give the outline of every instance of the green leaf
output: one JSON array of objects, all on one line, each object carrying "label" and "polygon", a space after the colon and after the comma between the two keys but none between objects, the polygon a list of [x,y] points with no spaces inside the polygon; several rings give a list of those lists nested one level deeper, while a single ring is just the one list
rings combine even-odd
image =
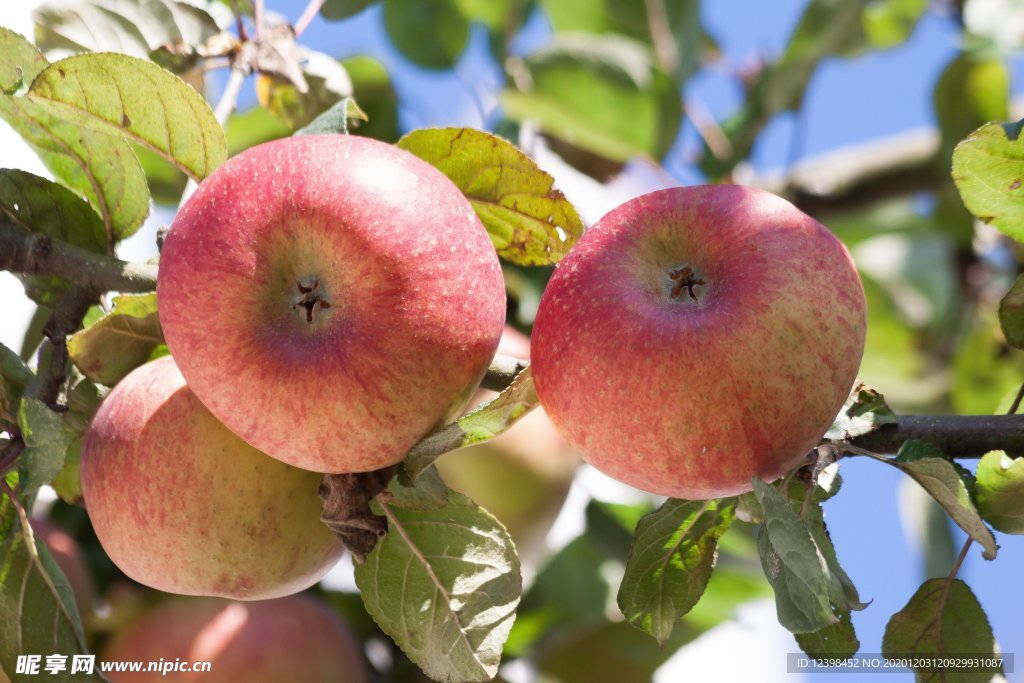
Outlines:
[{"label": "green leaf", "polygon": [[375,4],[379,0],[327,0],[322,6],[320,12],[323,18],[329,21],[336,21],[345,19],[355,15],[361,12],[371,5]]},{"label": "green leaf", "polygon": [[[324,53],[308,51],[304,54],[305,61],[302,65],[302,72],[309,89],[303,93],[292,83],[262,75],[257,82],[257,92],[260,104],[295,131],[307,126],[319,116],[344,100],[352,100],[353,86],[347,71],[339,61]],[[353,115],[344,119],[358,117],[358,109],[353,103],[346,105],[344,111]],[[345,128],[331,132],[345,132]]]},{"label": "green leaf", "polygon": [[393,477],[388,486],[387,491],[391,497],[389,503],[393,506],[409,510],[426,511],[436,510],[444,507],[447,503],[449,490],[436,467],[431,465],[416,478],[413,486],[406,486],[402,484],[399,477]]},{"label": "green leaf", "polygon": [[439,510],[425,511],[401,510],[380,502],[390,530],[361,565],[356,566],[355,577],[368,611],[377,623],[430,678],[448,681],[487,681],[496,675],[503,645],[514,620],[521,590],[520,566],[510,536],[496,520],[463,495],[451,491],[447,505]]},{"label": "green leaf", "polygon": [[979,512],[996,530],[1011,534],[1024,534],[1024,458],[1010,458],[1002,451],[993,451],[986,454],[981,460],[976,471],[976,493]]},{"label": "green leaf", "polygon": [[41,5],[33,11],[36,43],[45,51],[97,52],[106,50],[145,59],[155,50],[164,46],[172,46],[179,50],[200,45],[220,32],[217,22],[200,4],[174,0],[148,0],[141,2],[134,0],[52,0]]},{"label": "green leaf", "polygon": [[130,372],[150,359],[157,347],[164,343],[158,315],[156,293],[120,295],[114,298],[111,312],[87,328],[72,335],[68,342],[68,350],[72,360],[85,376],[94,381],[111,387]]},{"label": "green leaf", "polygon": [[48,62],[35,46],[20,35],[4,27],[0,27],[0,89],[6,91],[19,82],[23,83],[30,83],[36,76],[40,72],[48,66]]},{"label": "green leaf", "polygon": [[19,461],[19,492],[23,500],[30,501],[41,486],[50,482],[59,473],[63,466],[66,452],[75,435],[64,423],[61,417],[40,401],[32,398],[24,398],[19,409],[18,421],[25,447]]},{"label": "green leaf", "polygon": [[847,660],[853,657],[860,648],[860,644],[855,632],[850,611],[836,611],[838,623],[832,624],[814,632],[795,634],[795,638],[802,651],[811,657],[817,659]]},{"label": "green leaf", "polygon": [[805,524],[778,491],[758,478],[753,478],[754,492],[764,512],[765,521],[758,534],[758,547],[765,575],[775,592],[779,623],[795,634],[813,632],[837,622],[829,603],[829,573]]},{"label": "green leaf", "polygon": [[[578,31],[596,34],[617,33],[650,44],[666,71],[675,72],[676,79],[681,85],[697,68],[701,52],[707,41],[700,24],[700,0],[663,0],[656,5],[648,2],[621,2],[617,0],[541,0],[540,4],[545,9],[555,32]],[[652,36],[652,25],[663,31],[656,42]],[[650,15],[651,7],[657,7],[659,11],[654,15]]]},{"label": "green leaf", "polygon": [[963,475],[949,460],[934,455],[942,452],[932,445],[911,440],[903,446],[895,459],[880,457],[875,457],[902,471],[916,481],[946,512],[950,517],[965,533],[982,546],[984,558],[990,560],[995,558],[998,548],[994,537],[982,519],[971,497],[970,491]]},{"label": "green leaf", "polygon": [[160,155],[197,181],[207,177],[226,157],[226,143],[224,133],[205,100],[189,85],[176,76],[149,61],[117,54],[102,53],[73,56],[52,64],[36,77],[26,97],[57,116],[81,126],[110,134],[120,134]]},{"label": "green leaf", "polygon": [[727,500],[689,501],[670,499],[658,510],[644,517],[637,526],[618,595],[618,604],[623,614],[630,623],[649,633],[662,645],[666,642],[679,619],[695,606],[703,593],[714,566],[717,540],[732,523],[734,502]]},{"label": "green leaf", "polygon": [[[103,222],[89,205],[71,191],[44,178],[16,169],[0,169],[0,212],[4,213],[16,224],[29,231],[57,239],[96,253],[105,253],[107,244]],[[38,304],[51,305],[56,303],[69,286],[68,282],[56,276],[23,276],[27,292]]]},{"label": "green leaf", "polygon": [[1019,241],[1024,241],[1024,195],[1021,189],[1024,184],[1024,140],[1019,139],[1024,120],[1014,123],[989,123],[978,129],[957,145],[954,151],[952,175],[965,206],[973,215]]},{"label": "green leaf", "polygon": [[[118,240],[133,233],[142,223],[149,211],[149,194],[144,173],[129,144],[119,136],[87,129],[77,123],[56,115],[38,98],[0,95],[0,117],[6,120],[36,152],[46,166],[60,182],[88,200],[103,220],[106,233]],[[31,51],[35,49],[20,36],[0,27],[0,56],[7,52],[15,57],[5,63],[9,66],[16,61],[29,63]],[[41,65],[36,61],[31,65],[33,70]],[[38,61],[43,59],[36,53]]]},{"label": "green leaf", "polygon": [[886,424],[895,424],[899,419],[885,402],[884,396],[873,388],[862,382],[858,381],[833,424],[823,438],[835,440],[848,440],[871,432]]},{"label": "green leaf", "polygon": [[69,444],[66,452],[63,467],[53,479],[51,484],[58,496],[65,502],[71,505],[83,505],[83,497],[80,473],[80,458],[82,437],[76,434]]},{"label": "green leaf", "polygon": [[408,484],[410,479],[414,480],[442,454],[491,439],[509,428],[526,413],[539,405],[530,369],[526,368],[515,377],[511,384],[494,399],[420,441],[409,451],[404,462],[404,477],[408,478],[404,483]]},{"label": "green leaf", "polygon": [[561,192],[553,188],[554,179],[511,143],[497,136],[468,128],[444,128],[413,131],[398,141],[397,145],[423,159],[442,171],[466,195],[486,228],[500,256],[519,265],[545,265],[560,261],[583,233],[584,227],[574,208]]},{"label": "green leaf", "polygon": [[[904,608],[895,614],[888,623],[883,637],[882,652],[887,658],[898,659],[907,657],[930,658],[955,657],[960,654],[975,657],[998,657],[995,639],[990,625],[983,609],[968,585],[960,579],[933,578],[924,582]],[[916,670],[918,681],[933,681],[945,683],[956,683],[963,681],[991,680],[991,676],[983,676],[980,669],[937,669],[921,668]],[[1002,673],[1002,666],[997,669],[989,669],[988,673]]]},{"label": "green leaf", "polygon": [[420,66],[431,69],[447,69],[453,67],[469,41],[469,23],[454,0],[433,0],[429,3],[418,0],[384,0],[383,12],[384,24],[388,36],[402,54]]},{"label": "green leaf", "polygon": [[546,47],[511,65],[513,82],[519,84],[519,89],[508,89],[500,96],[506,115],[516,121],[535,121],[546,132],[576,146],[614,161],[625,161],[638,154],[661,158],[674,142],[681,117],[681,99],[673,80],[655,65],[650,50],[634,40],[612,34],[598,36],[579,33],[559,33]]},{"label": "green leaf", "polygon": [[625,622],[604,621],[591,626],[575,630],[541,648],[535,659],[537,667],[544,675],[537,680],[565,683],[590,683],[610,681],[636,683],[654,680],[655,672],[682,646],[694,640],[703,631],[683,621],[675,630],[671,638],[664,646],[660,646],[646,634]]},{"label": "green leaf", "polygon": [[1007,343],[1016,348],[1024,348],[1024,274],[1016,279],[1007,293],[1001,300],[999,306],[999,317],[1000,325]]},{"label": "green leaf", "polygon": [[27,385],[32,381],[33,375],[31,370],[15,352],[2,344],[0,344],[0,417],[11,422],[18,409],[18,404]]},{"label": "green leaf", "polygon": [[[966,136],[989,121],[1004,121],[1009,117],[1008,94],[1010,89],[1008,69],[1001,58],[972,52],[960,52],[944,69],[935,86],[933,94],[933,102],[941,136],[939,156],[948,170],[956,145]],[[970,219],[965,215],[969,225]]]},{"label": "green leaf", "polygon": [[[20,527],[2,529],[0,536],[0,670],[14,673],[17,656],[23,654],[62,654],[68,656],[88,653],[74,596],[68,582],[43,542],[34,538],[26,515],[19,513]],[[74,681],[101,681],[98,675],[76,674]],[[7,501],[0,493],[0,509]],[[32,680],[32,676],[18,680]],[[72,680],[64,677],[58,680]]]},{"label": "green leaf", "polygon": [[865,33],[874,47],[884,49],[903,43],[910,35],[929,6],[929,0],[870,0],[864,7],[862,18]]},{"label": "green leaf", "polygon": [[350,124],[360,135],[390,142],[397,140],[399,136],[397,105],[397,97],[387,70],[379,61],[367,56],[356,56],[341,60],[342,64],[348,72],[353,84],[354,93],[359,107],[365,115],[366,121],[350,116]]},{"label": "green leaf", "polygon": [[864,609],[867,605],[860,600],[859,594],[851,579],[839,563],[835,548],[827,529],[824,519],[824,514],[820,503],[813,503],[807,506],[805,518],[807,526],[819,554],[824,560],[829,573],[829,600],[837,613],[847,613],[852,610],[857,611]]}]

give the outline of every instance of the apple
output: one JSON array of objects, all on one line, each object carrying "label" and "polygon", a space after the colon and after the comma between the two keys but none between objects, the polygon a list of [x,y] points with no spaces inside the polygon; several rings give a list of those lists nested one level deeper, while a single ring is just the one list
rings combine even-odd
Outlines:
[{"label": "apple", "polygon": [[304,683],[369,683],[369,674],[363,653],[348,625],[332,610],[308,597],[296,595],[273,600],[243,603],[210,598],[176,598],[159,605],[115,636],[99,659],[106,662],[162,662],[169,668],[173,664],[211,663],[209,672],[168,670],[167,675],[151,672],[108,672],[112,683],[141,683],[157,680],[173,683],[280,683],[286,681],[300,681]]},{"label": "apple", "polygon": [[[539,559],[545,549],[544,540],[556,518],[568,493],[579,458],[551,424],[542,408],[537,408],[493,440],[442,455],[436,463],[445,482],[452,488],[464,493],[495,516],[507,529],[514,540],[521,559],[531,561]],[[520,358],[530,358],[530,339],[512,327],[506,327],[498,346],[498,353]],[[490,400],[497,394],[481,390],[473,399],[474,406]]]},{"label": "apple", "polygon": [[613,478],[646,492],[686,499],[706,499],[750,491],[752,476],[772,481],[790,470],[818,443],[848,396],[861,360],[865,338],[865,298],[857,271],[844,245],[823,226],[781,198],[761,190],[733,185],[672,188],[636,198],[611,211],[588,231],[556,269],[541,299],[533,333],[532,364],[537,395],[556,428],[590,464]]},{"label": "apple", "polygon": [[422,160],[394,146],[352,135],[308,135],[273,141],[249,149],[224,164],[208,177],[176,216],[162,249],[158,283],[160,318],[169,348],[194,393],[227,427],[257,449],[297,467],[327,473],[372,471],[397,463],[415,442],[462,411],[494,356],[504,321],[505,291],[496,251],[469,202],[447,177]]},{"label": "apple", "polygon": [[39,518],[32,518],[31,525],[36,538],[44,542],[54,560],[64,574],[73,593],[78,610],[84,622],[88,623],[93,610],[93,602],[96,590],[94,582],[79,544],[73,537],[47,520]]},{"label": "apple", "polygon": [[254,449],[229,431],[202,405],[186,384],[171,358],[166,356],[137,368],[115,387],[101,405],[82,441],[81,474],[84,501],[99,541],[113,562],[130,578],[156,589],[177,593],[254,600],[278,597],[301,591],[319,580],[338,560],[344,547],[320,520],[319,475],[287,465]]}]

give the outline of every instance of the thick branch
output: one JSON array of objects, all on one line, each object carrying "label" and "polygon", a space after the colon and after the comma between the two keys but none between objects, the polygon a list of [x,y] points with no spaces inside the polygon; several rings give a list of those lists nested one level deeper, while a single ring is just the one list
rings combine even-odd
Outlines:
[{"label": "thick branch", "polygon": [[920,439],[936,445],[947,455],[958,458],[977,458],[992,450],[1002,450],[1013,456],[1024,456],[1024,415],[935,415],[925,416],[912,415],[899,417],[897,424],[884,426],[868,434],[851,440],[855,446],[878,453],[889,454],[895,453],[906,439]]},{"label": "thick branch", "polygon": [[132,292],[152,292],[156,287],[157,270],[156,266],[131,263],[81,249],[65,242],[25,230],[15,224],[5,214],[0,214],[0,269],[24,274],[57,276],[76,283],[83,288],[97,293],[109,291]]}]

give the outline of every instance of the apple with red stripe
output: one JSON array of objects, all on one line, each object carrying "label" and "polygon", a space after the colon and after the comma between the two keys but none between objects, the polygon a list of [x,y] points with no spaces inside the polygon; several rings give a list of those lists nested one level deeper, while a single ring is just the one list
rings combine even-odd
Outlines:
[{"label": "apple with red stripe", "polygon": [[617,480],[649,492],[683,499],[706,499],[750,491],[752,476],[772,481],[791,469],[818,443],[848,397],[863,354],[866,328],[864,291],[848,251],[830,231],[786,201],[767,192],[734,184],[667,189],[636,198],[610,212],[588,231],[556,269],[542,297],[533,332],[532,365],[538,396],[554,425],[590,464]]},{"label": "apple with red stripe", "polygon": [[300,468],[331,473],[370,471],[397,463],[417,440],[461,411],[476,388],[494,354],[504,323],[505,297],[502,274],[494,247],[470,204],[450,180],[426,162],[392,145],[350,135],[307,135],[270,142],[249,149],[228,161],[207,178],[176,216],[162,249],[158,286],[161,323],[170,350],[195,395],[235,434],[265,453]]}]

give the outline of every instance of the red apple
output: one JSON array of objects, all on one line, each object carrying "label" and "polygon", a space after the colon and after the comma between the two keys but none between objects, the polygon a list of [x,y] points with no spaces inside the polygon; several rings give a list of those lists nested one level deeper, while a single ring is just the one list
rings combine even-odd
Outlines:
[{"label": "red apple", "polygon": [[634,199],[613,210],[589,230],[557,268],[542,297],[533,333],[532,362],[537,394],[555,426],[589,463],[617,480],[651,493],[687,499],[705,499],[750,491],[752,476],[771,481],[788,471],[816,445],[848,397],[863,353],[866,323],[864,291],[846,248],[824,227],[781,198],[755,188],[721,185],[663,190]]},{"label": "red apple", "polygon": [[[205,598],[182,598],[165,602],[117,635],[99,659],[105,662],[162,662],[168,672],[109,672],[108,677],[115,683],[144,683],[157,680],[169,683],[282,683],[288,681],[307,683],[368,683],[369,674],[363,653],[346,623],[335,613],[323,605],[307,597],[298,595],[274,600],[244,603]],[[210,671],[174,671],[170,666],[209,661]]]},{"label": "red apple", "polygon": [[494,353],[504,322],[505,300],[503,278],[494,248],[469,202],[443,174],[418,158],[391,145],[355,136],[310,134],[255,146],[227,162],[206,180],[176,216],[162,250],[158,288],[161,321],[168,345],[195,395],[231,430],[256,448],[287,463],[310,470],[335,473],[373,470],[399,462],[409,448],[431,429],[458,414],[476,388]]},{"label": "red apple", "polygon": [[254,600],[282,596],[302,590],[319,580],[338,560],[344,548],[320,520],[319,475],[284,464],[256,450],[230,432],[195,398],[169,356],[135,369],[117,385],[100,406],[83,440],[81,459],[83,497],[98,538],[113,562],[132,579],[157,589],[192,595],[208,595]]}]

